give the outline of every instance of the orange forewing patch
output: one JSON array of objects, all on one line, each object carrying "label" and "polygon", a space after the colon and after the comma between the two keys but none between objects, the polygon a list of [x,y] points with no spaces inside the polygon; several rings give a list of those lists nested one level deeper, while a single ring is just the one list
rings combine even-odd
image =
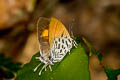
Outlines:
[{"label": "orange forewing patch", "polygon": [[49,40],[50,46],[52,46],[54,39],[60,37],[62,34],[70,36],[67,30],[63,24],[61,22],[54,18],[51,18],[49,26]]}]

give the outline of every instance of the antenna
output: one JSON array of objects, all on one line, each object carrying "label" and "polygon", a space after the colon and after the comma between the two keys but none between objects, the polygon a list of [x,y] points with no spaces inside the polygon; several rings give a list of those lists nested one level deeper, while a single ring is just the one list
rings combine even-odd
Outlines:
[{"label": "antenna", "polygon": [[71,24],[69,24],[69,30],[68,30],[70,33],[70,35],[73,39],[74,37],[72,30],[72,29],[74,25],[75,19],[73,18],[71,22]]}]

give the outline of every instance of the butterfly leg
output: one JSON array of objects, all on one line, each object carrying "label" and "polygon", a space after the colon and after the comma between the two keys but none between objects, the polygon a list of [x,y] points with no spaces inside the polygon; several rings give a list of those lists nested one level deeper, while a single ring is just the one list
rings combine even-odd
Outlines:
[{"label": "butterfly leg", "polygon": [[74,42],[73,40],[73,44],[75,48],[77,48],[77,44],[78,45],[75,40]]},{"label": "butterfly leg", "polygon": [[45,66],[45,70],[46,72],[46,68]]},{"label": "butterfly leg", "polygon": [[51,65],[49,65],[49,68],[51,72],[52,70]]},{"label": "butterfly leg", "polygon": [[39,73],[40,76],[42,72],[48,65],[49,64],[45,64],[42,68]]},{"label": "butterfly leg", "polygon": [[70,55],[70,50],[68,50],[68,54]]},{"label": "butterfly leg", "polygon": [[41,64],[40,62],[33,70],[35,73]]},{"label": "butterfly leg", "polygon": [[40,57],[35,57],[35,59],[40,59]]},{"label": "butterfly leg", "polygon": [[72,46],[73,45],[69,44],[69,48],[67,49],[69,56],[71,51]]}]

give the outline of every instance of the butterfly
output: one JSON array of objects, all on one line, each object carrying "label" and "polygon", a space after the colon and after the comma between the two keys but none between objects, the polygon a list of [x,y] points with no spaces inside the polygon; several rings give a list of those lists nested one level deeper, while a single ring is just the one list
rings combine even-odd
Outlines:
[{"label": "butterfly", "polygon": [[44,65],[41,70],[40,69],[39,75],[41,75],[41,73],[45,68],[45,72],[46,70],[47,65],[50,69],[51,72],[52,70],[51,66],[55,64],[56,62],[60,62],[65,56],[68,52],[70,55],[70,51],[74,45],[74,47],[77,47],[77,43],[74,40],[70,35],[65,27],[60,21],[55,18],[48,19],[46,18],[39,18],[38,22],[37,23],[38,38],[40,45],[40,56],[35,58],[38,59],[40,62],[40,64],[39,64],[34,68],[34,72],[37,71],[38,67],[42,64],[41,63],[44,63]]}]

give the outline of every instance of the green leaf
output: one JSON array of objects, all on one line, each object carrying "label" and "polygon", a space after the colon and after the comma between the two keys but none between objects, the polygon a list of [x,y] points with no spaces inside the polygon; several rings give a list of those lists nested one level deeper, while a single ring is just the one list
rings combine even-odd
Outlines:
[{"label": "green leaf", "polygon": [[74,48],[71,50],[71,54],[69,55],[67,54],[64,59],[60,62],[59,63],[55,63],[52,67],[53,72],[52,70],[51,72],[47,66],[47,71],[43,71],[41,75],[39,76],[38,74],[43,65],[36,71],[38,72],[33,72],[33,69],[41,62],[35,59],[36,56],[40,56],[40,54],[38,53],[32,57],[32,59],[29,63],[24,65],[22,69],[18,71],[17,77],[16,80],[90,80],[90,76],[88,68],[88,57],[85,51],[85,50],[81,44],[79,42],[78,47],[79,48]]},{"label": "green leaf", "polygon": [[106,72],[108,79],[109,80],[117,80],[117,76],[120,75],[120,69],[114,70],[110,68],[105,68],[104,71]]},{"label": "green leaf", "polygon": [[97,50],[84,38],[83,39],[84,43],[86,44],[89,49],[89,56],[93,56],[91,55],[96,54],[99,60],[101,61],[102,59],[102,54]]},{"label": "green leaf", "polygon": [[84,38],[82,38],[82,39],[89,49],[89,56],[92,56],[93,52],[94,54],[93,50],[94,50],[91,44]]}]

